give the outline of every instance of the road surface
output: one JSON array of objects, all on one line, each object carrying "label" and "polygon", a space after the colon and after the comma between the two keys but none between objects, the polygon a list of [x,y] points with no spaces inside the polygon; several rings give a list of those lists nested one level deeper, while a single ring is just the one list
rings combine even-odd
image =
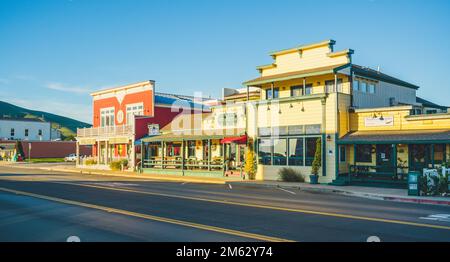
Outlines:
[{"label": "road surface", "polygon": [[450,207],[445,206],[405,203],[366,199],[320,192],[314,192],[277,188],[264,188],[248,185],[235,186],[211,184],[197,184],[182,182],[164,182],[152,180],[56,172],[33,169],[22,169],[0,166],[0,241],[56,241],[79,240],[84,242],[97,241],[178,241],[182,242],[211,241],[346,241],[366,242],[369,237],[383,241],[450,241],[450,219],[444,219],[450,212]]}]

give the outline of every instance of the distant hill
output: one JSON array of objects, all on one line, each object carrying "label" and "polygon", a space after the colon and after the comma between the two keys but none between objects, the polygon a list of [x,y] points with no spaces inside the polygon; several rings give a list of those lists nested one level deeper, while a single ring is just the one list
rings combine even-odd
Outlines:
[{"label": "distant hill", "polygon": [[63,139],[72,136],[76,136],[76,129],[84,127],[90,127],[90,124],[66,117],[41,111],[32,110],[20,107],[6,102],[0,101],[0,117],[23,118],[38,118],[48,122],[52,122],[52,127],[57,129],[61,131],[62,137]]}]

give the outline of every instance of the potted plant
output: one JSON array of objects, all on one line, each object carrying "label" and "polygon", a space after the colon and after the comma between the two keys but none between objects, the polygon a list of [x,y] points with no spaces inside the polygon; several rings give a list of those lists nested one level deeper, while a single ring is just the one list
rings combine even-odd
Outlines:
[{"label": "potted plant", "polygon": [[310,184],[318,184],[319,172],[319,170],[322,164],[321,163],[321,140],[319,137],[316,142],[316,149],[314,159],[312,164],[312,168],[310,178]]}]

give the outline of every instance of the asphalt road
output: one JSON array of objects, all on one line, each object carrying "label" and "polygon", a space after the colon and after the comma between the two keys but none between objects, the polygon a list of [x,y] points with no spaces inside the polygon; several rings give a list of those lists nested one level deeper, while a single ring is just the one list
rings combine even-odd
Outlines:
[{"label": "asphalt road", "polygon": [[373,235],[384,241],[450,241],[450,220],[438,220],[424,219],[431,215],[450,214],[450,207],[374,200],[324,193],[261,187],[152,181],[143,179],[124,178],[11,168],[0,166],[0,241],[66,241],[69,236],[76,236],[82,241],[244,241],[350,241],[363,242]]}]

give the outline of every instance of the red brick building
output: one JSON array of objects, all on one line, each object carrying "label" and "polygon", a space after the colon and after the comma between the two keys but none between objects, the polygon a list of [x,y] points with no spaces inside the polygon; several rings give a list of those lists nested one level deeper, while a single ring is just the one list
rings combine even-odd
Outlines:
[{"label": "red brick building", "polygon": [[92,155],[98,166],[107,166],[112,161],[123,159],[128,159],[131,169],[137,164],[136,153],[140,151],[135,145],[135,141],[149,134],[149,125],[155,125],[161,128],[170,123],[174,117],[181,113],[197,113],[206,110],[201,103],[194,103],[194,97],[169,94],[155,93],[155,81],[146,81],[137,83],[95,92],[90,95],[93,97],[93,128],[77,129],[77,145],[92,145]]}]

